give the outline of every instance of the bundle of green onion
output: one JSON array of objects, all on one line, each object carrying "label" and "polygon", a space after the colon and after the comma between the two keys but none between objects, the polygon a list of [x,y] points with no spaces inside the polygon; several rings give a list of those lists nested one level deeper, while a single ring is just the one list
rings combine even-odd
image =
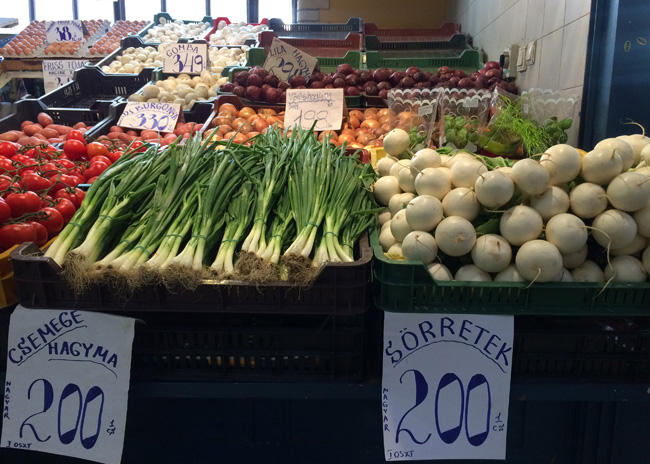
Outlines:
[{"label": "bundle of green onion", "polygon": [[361,164],[357,155],[346,156],[345,148],[318,142],[312,131],[293,130],[290,135],[274,129],[256,137],[251,146],[191,138],[182,146],[175,142],[161,152],[154,146],[136,156],[123,156],[92,184],[82,205],[45,254],[63,266],[65,278],[79,292],[93,281],[109,281],[131,288],[153,283],[194,288],[202,279],[214,277],[263,282],[289,278],[302,285],[311,282],[322,266],[329,262],[350,262],[354,260],[353,245],[374,219],[377,208],[369,188],[376,177],[371,166]]}]

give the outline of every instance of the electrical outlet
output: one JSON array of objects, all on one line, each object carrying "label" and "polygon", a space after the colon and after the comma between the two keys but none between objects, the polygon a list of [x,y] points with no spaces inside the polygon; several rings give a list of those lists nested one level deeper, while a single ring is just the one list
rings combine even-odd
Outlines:
[{"label": "electrical outlet", "polygon": [[536,46],[536,41],[532,41],[527,45],[526,50],[526,62],[530,65],[534,64],[535,62]]},{"label": "electrical outlet", "polygon": [[526,49],[527,48],[523,47],[519,49],[517,57],[516,68],[518,72],[525,72],[527,68],[526,61]]},{"label": "electrical outlet", "polygon": [[519,52],[519,45],[513,44],[506,48],[501,56],[499,61],[501,66],[503,70],[504,77],[509,77],[514,78],[517,74],[517,60]]}]

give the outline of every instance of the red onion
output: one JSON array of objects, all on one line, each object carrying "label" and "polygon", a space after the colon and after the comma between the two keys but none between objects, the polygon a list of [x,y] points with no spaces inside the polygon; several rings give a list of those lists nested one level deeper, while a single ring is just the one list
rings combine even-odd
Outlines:
[{"label": "red onion", "polygon": [[390,82],[393,86],[397,86],[406,75],[406,73],[405,72],[397,71],[399,72],[394,72],[390,77]]},{"label": "red onion", "polygon": [[340,78],[336,78],[335,80],[334,78],[333,84],[335,88],[341,88],[345,86],[346,84],[344,79]]},{"label": "red onion", "polygon": [[246,98],[253,101],[262,101],[263,99],[263,93],[261,88],[256,86],[250,86],[246,88]]},{"label": "red onion", "polygon": [[280,81],[278,77],[274,75],[270,74],[268,74],[264,79],[264,83],[269,85],[273,87],[278,87]]},{"label": "red onion", "polygon": [[245,97],[246,93],[246,88],[242,86],[235,86],[232,92],[235,95],[241,98]]},{"label": "red onion", "polygon": [[278,89],[283,90],[285,90],[291,87],[288,83],[280,81],[278,84]]},{"label": "red onion", "polygon": [[428,81],[428,78],[426,74],[422,72],[417,72],[412,76],[415,82],[420,83]]},{"label": "red onion", "polygon": [[357,96],[359,95],[359,91],[356,87],[352,86],[347,86],[349,87],[345,87],[344,92],[345,95],[348,96]]},{"label": "red onion", "polygon": [[398,85],[402,88],[412,88],[415,86],[415,82],[413,78],[407,75],[407,76],[402,79]]},{"label": "red onion", "polygon": [[501,78],[502,74],[502,71],[499,69],[491,69],[487,71],[485,75],[486,77],[491,78],[496,77]]},{"label": "red onion", "polygon": [[474,88],[474,82],[469,78],[466,77],[461,79],[460,80],[457,85],[458,85],[458,88],[464,89]]},{"label": "red onion", "polygon": [[389,90],[388,89],[384,89],[380,91],[378,95],[381,99],[387,99],[388,97]]},{"label": "red onion", "polygon": [[247,88],[248,86],[252,86],[261,87],[263,83],[263,79],[260,75],[256,74],[250,74],[247,80],[246,84]]},{"label": "red onion", "polygon": [[412,66],[411,66],[404,72],[408,75],[412,75],[411,76],[421,71],[420,70],[418,67]]},{"label": "red onion", "polygon": [[246,86],[248,78],[249,78],[250,74],[249,72],[244,71],[236,74],[234,79],[235,83],[242,86]]},{"label": "red onion", "polygon": [[377,84],[379,91],[386,90],[390,90],[392,87],[390,83],[388,82],[382,81]]},{"label": "red onion", "polygon": [[356,86],[358,83],[358,77],[355,75],[357,74],[350,74],[346,76],[345,81],[346,85],[351,86]]},{"label": "red onion", "polygon": [[373,80],[378,83],[384,82],[389,80],[391,74],[389,70],[385,68],[380,68],[382,69],[378,69],[373,72]]},{"label": "red onion", "polygon": [[265,91],[264,96],[267,103],[271,103],[271,104],[275,103],[279,100],[280,96],[283,92],[278,89],[270,87]]},{"label": "red onion", "polygon": [[488,70],[493,69],[501,69],[499,62],[495,61],[490,61],[486,63],[485,62],[484,69]]},{"label": "red onion", "polygon": [[349,64],[345,63],[344,64],[340,64],[337,68],[337,72],[346,75],[350,74],[354,74],[355,71]]},{"label": "red onion", "polygon": [[227,92],[232,93],[235,87],[235,84],[231,83],[225,83],[227,84],[223,84],[220,89],[223,92]]},{"label": "red onion", "polygon": [[325,87],[325,84],[321,81],[314,81],[309,84],[309,88],[317,89],[321,89]]},{"label": "red onion", "polygon": [[289,83],[293,88],[297,88],[300,86],[306,86],[307,83],[305,78],[304,77],[304,76],[298,74],[294,76],[290,79]]}]

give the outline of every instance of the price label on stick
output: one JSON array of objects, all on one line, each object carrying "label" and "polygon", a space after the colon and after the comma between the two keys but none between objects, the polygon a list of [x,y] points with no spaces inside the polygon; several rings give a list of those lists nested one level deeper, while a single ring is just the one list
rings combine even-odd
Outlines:
[{"label": "price label on stick", "polygon": [[89,35],[89,34],[85,26],[81,20],[68,20],[64,21],[45,21],[46,35],[46,39],[47,43],[74,41],[84,41],[84,35]]},{"label": "price label on stick", "polygon": [[281,40],[274,38],[273,40],[263,67],[282,81],[288,83],[290,79],[297,75],[301,75],[308,81],[315,68],[318,63],[317,59]]},{"label": "price label on stick", "polygon": [[11,317],[8,340],[8,355],[3,407],[3,425],[0,447],[39,451],[74,457],[109,464],[120,464],[125,433],[131,361],[131,351],[134,333],[134,319],[91,312],[42,310],[31,310],[18,306]]},{"label": "price label on stick", "polygon": [[43,69],[45,93],[50,92],[73,80],[75,71],[85,65],[88,62],[84,60],[44,60],[42,64]]},{"label": "price label on stick", "polygon": [[337,130],[341,128],[342,122],[344,102],[344,96],[343,89],[288,89],[286,94],[285,121],[285,127],[291,127],[297,125],[304,129],[311,129],[314,123],[316,123],[314,129],[318,131],[329,130]]},{"label": "price label on stick", "polygon": [[209,69],[209,65],[208,44],[162,44],[163,66],[163,72],[168,73],[176,73],[199,74],[206,69]]},{"label": "price label on stick", "polygon": [[458,459],[505,459],[514,321],[512,316],[409,314],[385,312],[382,395],[382,414],[385,455],[386,461],[407,460]]},{"label": "price label on stick", "polygon": [[161,132],[171,132],[173,131],[181,110],[180,104],[145,102],[128,102],[118,122],[117,126],[135,129],[143,129]]}]

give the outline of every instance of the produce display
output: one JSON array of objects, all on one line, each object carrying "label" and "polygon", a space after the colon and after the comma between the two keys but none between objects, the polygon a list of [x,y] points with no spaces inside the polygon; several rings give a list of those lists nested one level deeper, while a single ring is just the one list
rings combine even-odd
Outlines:
[{"label": "produce display", "polygon": [[237,66],[246,62],[246,52],[248,49],[247,45],[239,48],[209,47],[208,51],[210,60],[211,73],[220,75],[217,77],[221,78],[221,74],[226,66]]},{"label": "produce display", "polygon": [[[123,151],[113,147],[109,148],[101,143],[87,143],[84,137],[85,126],[81,122],[78,129],[66,128],[65,135],[59,140],[63,141],[61,150],[44,143],[23,146],[9,141],[0,142],[0,249],[3,251],[26,241],[33,241],[40,246],[56,236],[71,219],[83,201],[85,192],[76,187],[80,184],[92,183],[114,162],[119,159]],[[47,124],[48,115],[41,113],[38,118],[40,124],[51,128],[54,124]],[[24,129],[36,124],[23,124]],[[129,149],[137,150],[137,146],[133,144]]]},{"label": "produce display", "polygon": [[216,30],[210,36],[208,40],[210,44],[215,46],[232,45],[242,45],[248,40],[257,40],[258,34],[263,31],[268,30],[268,26],[263,24],[257,25],[248,25],[244,22],[229,24],[222,20],[218,24]]},{"label": "produce display", "polygon": [[123,53],[110,63],[101,67],[102,71],[108,74],[138,74],[146,67],[161,67],[163,64],[163,58],[156,47],[152,46],[144,47],[130,47],[125,49]]},{"label": "produce display", "polygon": [[27,120],[22,122],[19,130],[13,130],[0,134],[0,141],[14,142],[20,146],[27,145],[38,145],[44,143],[49,143],[51,144],[64,142],[69,134],[74,130],[84,133],[87,129],[86,123],[81,122],[72,127],[56,124],[54,124],[52,119],[47,113],[40,113],[37,118],[37,122]]},{"label": "produce display", "polygon": [[404,159],[397,159],[408,151],[409,137],[403,130],[395,129],[384,138],[384,148],[389,156],[377,162],[377,170],[380,177],[373,188],[378,203],[386,207],[379,217],[381,226],[379,242],[388,258],[409,260],[426,264],[435,280],[481,281],[576,282],[645,282],[650,274],[650,138],[638,134],[600,141],[592,151],[585,153],[565,144],[555,145],[533,157],[515,161],[499,158],[482,157],[465,151],[423,149]]},{"label": "produce display", "polygon": [[107,30],[110,26],[109,22],[105,20],[84,20],[83,22],[90,35],[84,37],[84,41],[73,41],[49,43],[43,52],[44,57],[63,56],[83,56],[85,53],[85,49],[89,44],[89,39],[93,38],[97,34]]},{"label": "produce display", "polygon": [[177,140],[180,135],[184,140],[194,135],[202,130],[204,124],[196,123],[189,123],[177,122],[173,131],[169,133],[161,134],[156,131],[150,130],[125,129],[115,125],[110,127],[108,134],[98,136],[95,141],[100,143],[112,150],[126,150],[129,146],[137,148],[140,144],[136,145],[131,142],[144,142],[156,143],[164,147]]},{"label": "produce display", "polygon": [[186,24],[181,20],[169,22],[162,16],[159,20],[160,24],[152,26],[146,33],[143,39],[144,42],[163,43],[176,43],[183,38],[200,38],[204,36],[206,30],[212,25],[204,22],[190,22]]},{"label": "produce display", "polygon": [[100,56],[109,55],[119,48],[121,39],[129,35],[134,35],[142,29],[149,21],[133,21],[119,20],[107,32],[104,36],[103,36],[90,48],[89,53],[90,56]]},{"label": "produce display", "polygon": [[91,282],[113,281],[132,288],[154,282],[193,288],[205,277],[236,278],[256,282],[290,279],[300,284],[308,284],[326,262],[353,262],[354,245],[359,236],[375,219],[374,201],[369,188],[375,177],[371,165],[359,163],[358,158],[328,143],[321,143],[308,131],[295,130],[289,135],[275,128],[257,136],[254,148],[192,137],[182,146],[175,143],[162,150],[153,145],[135,156],[123,156],[94,182],[73,219],[47,251],[47,255],[63,266],[66,277],[74,288],[82,289]]},{"label": "produce display", "polygon": [[181,104],[183,109],[190,109],[195,101],[203,101],[213,98],[217,96],[216,90],[219,84],[219,79],[208,71],[204,71],[200,76],[192,76],[185,74],[180,74],[177,76],[170,76],[164,80],[159,80],[152,84],[148,84],[137,93],[128,97],[128,101],[147,102],[176,103]]}]

